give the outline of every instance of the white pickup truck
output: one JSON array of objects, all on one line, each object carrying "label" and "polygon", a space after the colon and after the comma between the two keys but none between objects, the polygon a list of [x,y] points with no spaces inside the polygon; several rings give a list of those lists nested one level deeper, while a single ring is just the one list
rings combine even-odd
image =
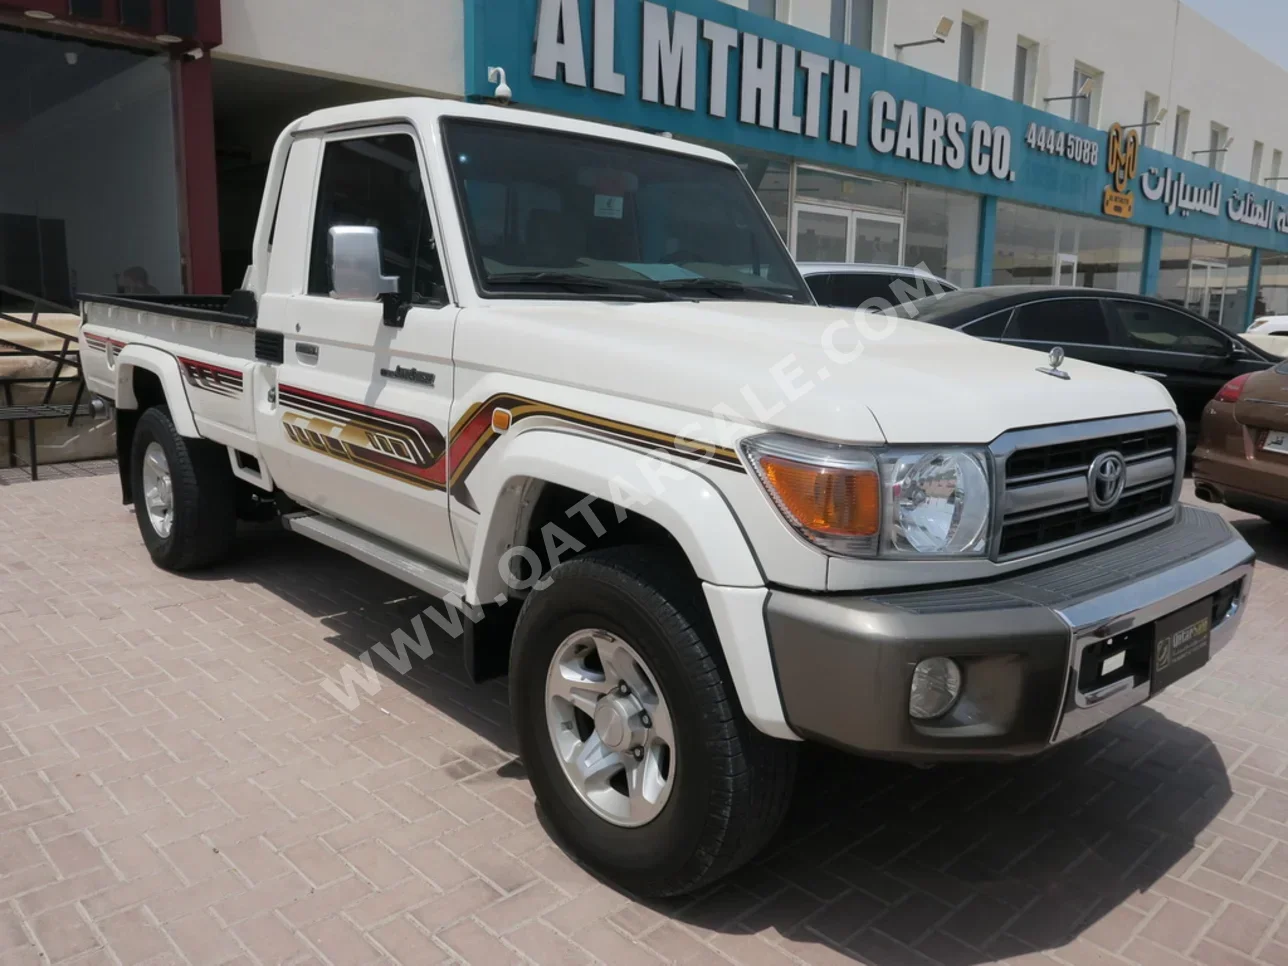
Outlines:
[{"label": "white pickup truck", "polygon": [[276,144],[245,287],[227,298],[85,298],[81,339],[87,385],[116,411],[122,488],[156,564],[176,571],[216,563],[231,549],[238,517],[277,515],[285,527],[358,558],[465,610],[463,651],[476,679],[507,673],[519,746],[540,805],[568,849],[596,871],[642,895],[689,892],[747,862],[773,835],[788,804],[801,740],[821,741],[862,754],[920,762],[1033,755],[1088,731],[1205,664],[1234,635],[1252,581],[1253,552],[1222,518],[1179,503],[1186,440],[1169,396],[1150,379],[977,340],[915,321],[916,301],[885,315],[819,308],[740,170],[722,153],[658,136],[496,106],[410,98],[324,110],[292,123]]}]

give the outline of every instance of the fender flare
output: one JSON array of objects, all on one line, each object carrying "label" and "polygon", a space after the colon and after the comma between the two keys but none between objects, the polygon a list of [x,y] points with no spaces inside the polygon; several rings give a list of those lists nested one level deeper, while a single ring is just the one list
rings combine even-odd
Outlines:
[{"label": "fender flare", "polygon": [[174,356],[153,347],[131,344],[120,350],[115,363],[116,393],[116,405],[118,409],[137,410],[140,406],[134,395],[133,382],[134,370],[139,369],[153,373],[160,380],[172,422],[181,436],[200,439],[193,415],[178,361]]},{"label": "fender flare", "polygon": [[[476,487],[483,512],[476,533],[465,597],[473,603],[490,602],[508,589],[499,567],[504,553],[513,545],[532,481],[564,486],[608,502],[627,502],[628,508],[664,528],[677,541],[702,583],[733,685],[745,714],[756,728],[775,737],[799,740],[787,724],[778,691],[763,616],[765,577],[732,510],[716,486],[700,474],[677,463],[608,442],[553,430],[533,429],[516,436],[502,451],[498,467],[487,476],[497,482]],[[729,594],[740,606],[729,606]]]},{"label": "fender flare", "polygon": [[719,490],[708,479],[677,463],[619,445],[559,431],[536,429],[517,435],[502,452],[498,468],[488,475],[501,483],[492,491],[478,487],[479,505],[484,508],[476,536],[467,590],[472,599],[490,600],[507,588],[498,565],[502,555],[512,545],[528,481],[560,485],[611,503],[625,503],[628,508],[666,529],[684,551],[700,580],[727,586],[762,587],[766,582],[744,534]]}]

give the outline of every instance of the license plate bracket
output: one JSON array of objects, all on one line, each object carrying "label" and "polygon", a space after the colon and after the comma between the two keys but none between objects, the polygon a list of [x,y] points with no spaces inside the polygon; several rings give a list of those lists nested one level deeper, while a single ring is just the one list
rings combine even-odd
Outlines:
[{"label": "license plate bracket", "polygon": [[1151,694],[1155,694],[1205,665],[1209,662],[1213,607],[1213,598],[1206,598],[1182,610],[1159,619],[1155,624],[1154,646],[1151,661]]}]

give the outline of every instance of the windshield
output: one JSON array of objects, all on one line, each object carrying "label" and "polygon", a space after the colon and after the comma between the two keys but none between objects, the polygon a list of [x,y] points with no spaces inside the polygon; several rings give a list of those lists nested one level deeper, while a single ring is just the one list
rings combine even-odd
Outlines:
[{"label": "windshield", "polygon": [[813,299],[775,231],[739,171],[731,165],[622,143],[505,124],[449,119],[444,122],[447,150],[472,262],[481,289],[491,296],[554,294],[559,297],[620,298],[752,299],[812,303]]}]

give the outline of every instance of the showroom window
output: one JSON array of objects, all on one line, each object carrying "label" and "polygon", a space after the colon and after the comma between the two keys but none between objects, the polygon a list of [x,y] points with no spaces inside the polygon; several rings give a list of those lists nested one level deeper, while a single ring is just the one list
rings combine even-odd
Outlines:
[{"label": "showroom window", "polygon": [[1279,253],[1263,252],[1259,283],[1254,314],[1258,317],[1269,315],[1288,315],[1288,253]]},{"label": "showroom window", "polygon": [[926,269],[960,287],[974,286],[978,251],[978,233],[980,202],[978,197],[910,183],[907,189],[907,202],[905,263],[914,266],[924,265]]},{"label": "showroom window", "polygon": [[[177,171],[169,63],[167,58],[19,30],[0,29],[0,88],[7,93],[0,107],[5,135],[0,140],[0,286],[71,306],[76,292],[145,294],[182,291]],[[0,292],[0,308],[25,308],[21,296]]]},{"label": "showroom window", "polygon": [[1243,331],[1247,318],[1251,249],[1166,232],[1163,238],[1158,294],[1161,298],[1182,306],[1231,331]]},{"label": "showroom window", "polygon": [[1093,287],[1136,293],[1140,292],[1145,234],[1144,229],[1120,222],[1088,218],[1006,202],[998,202],[993,280],[995,284],[1030,284]]},{"label": "showroom window", "polygon": [[833,261],[897,265],[903,262],[905,186],[902,182],[886,182],[797,165],[793,219],[793,250],[797,261]]}]

